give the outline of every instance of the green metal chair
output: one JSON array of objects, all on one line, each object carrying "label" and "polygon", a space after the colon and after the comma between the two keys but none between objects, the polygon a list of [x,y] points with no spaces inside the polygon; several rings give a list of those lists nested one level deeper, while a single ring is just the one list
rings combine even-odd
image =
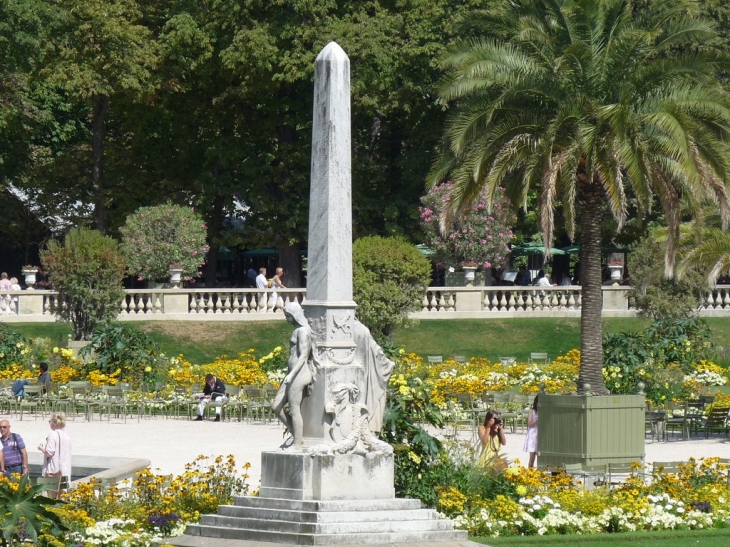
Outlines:
[{"label": "green metal chair", "polygon": [[[121,417],[125,424],[129,409],[125,391],[122,387],[116,386],[103,386],[103,397],[99,402],[99,416],[101,421],[104,412],[106,412],[108,423],[113,413],[117,417]],[[139,413],[137,411],[138,423],[140,418]]]},{"label": "green metal chair", "polygon": [[25,395],[19,404],[20,418],[21,422],[25,411],[32,412],[36,412],[40,411],[42,417],[44,417],[46,411],[45,390],[43,385],[27,385],[24,389]]},{"label": "green metal chair", "polygon": [[580,463],[566,463],[563,467],[565,473],[575,478],[580,478],[582,481],[584,490],[589,479],[593,479],[593,486],[602,486],[606,484],[607,470],[606,465],[584,466]]},{"label": "green metal chair", "polygon": [[608,463],[608,483],[609,487],[614,486],[620,486],[624,480],[631,476],[636,476],[645,480],[647,476],[645,471],[643,462],[624,462],[620,463]]},{"label": "green metal chair", "polygon": [[727,439],[730,426],[729,422],[730,418],[730,407],[723,407],[713,406],[708,416],[701,424],[705,434],[705,438],[708,438],[710,433],[714,431],[724,432]]}]

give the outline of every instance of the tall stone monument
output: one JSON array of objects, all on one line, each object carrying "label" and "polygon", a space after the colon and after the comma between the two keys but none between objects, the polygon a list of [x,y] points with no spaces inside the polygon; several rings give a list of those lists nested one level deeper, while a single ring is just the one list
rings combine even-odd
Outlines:
[{"label": "tall stone monument", "polygon": [[[266,541],[284,544],[325,545],[449,542],[453,545],[467,545],[466,532],[453,530],[451,521],[437,518],[433,510],[420,508],[420,500],[394,498],[393,448],[376,437],[382,423],[387,383],[394,366],[373,339],[367,328],[355,319],[356,305],[352,297],[352,253],[349,59],[340,46],[331,41],[316,58],[309,228],[309,261],[307,296],[302,308],[296,303],[285,306],[285,317],[295,326],[290,341],[289,371],[271,405],[292,435],[292,440],[276,450],[262,453],[261,487],[258,497],[238,497],[234,506],[220,506],[217,515],[205,515],[201,524],[188,526],[186,534],[171,541],[176,545],[220,546],[251,545],[250,541]],[[217,544],[212,538],[226,539]]]}]

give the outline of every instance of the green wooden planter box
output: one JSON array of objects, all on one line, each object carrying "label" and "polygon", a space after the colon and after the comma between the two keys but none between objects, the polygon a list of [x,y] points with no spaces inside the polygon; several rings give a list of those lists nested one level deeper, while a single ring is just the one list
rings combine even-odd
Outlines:
[{"label": "green wooden planter box", "polygon": [[549,395],[542,392],[539,397],[538,446],[538,462],[540,466],[559,467],[567,463],[580,463],[586,466],[645,461],[645,399],[643,395],[621,395],[599,396],[577,395]]}]

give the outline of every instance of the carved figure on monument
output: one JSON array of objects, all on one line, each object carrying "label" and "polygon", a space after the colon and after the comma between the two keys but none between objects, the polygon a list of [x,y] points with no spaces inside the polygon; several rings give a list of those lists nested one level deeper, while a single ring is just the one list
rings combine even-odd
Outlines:
[{"label": "carved figure on monument", "polygon": [[289,372],[282,382],[272,404],[273,410],[291,433],[293,438],[291,448],[296,449],[301,448],[303,441],[303,420],[301,408],[301,404],[304,397],[310,394],[319,364],[316,359],[316,344],[312,331],[300,305],[295,302],[289,302],[284,309],[286,320],[296,326],[290,338],[290,353],[288,363]]},{"label": "carved figure on monument", "polygon": [[373,338],[368,328],[356,318],[353,324],[354,339],[356,346],[354,363],[363,365],[365,371],[364,404],[369,413],[368,426],[371,432],[378,434],[382,428],[383,418],[386,402],[387,385],[395,366],[394,362],[387,358],[382,349]]},{"label": "carved figure on monument", "polygon": [[306,451],[312,455],[337,454],[392,454],[393,450],[389,444],[378,439],[368,426],[369,418],[369,413],[367,408],[359,402],[360,390],[357,386],[351,383],[340,383],[331,387],[328,391],[328,401],[325,407],[325,412],[333,416],[329,434],[333,444],[317,444]]}]

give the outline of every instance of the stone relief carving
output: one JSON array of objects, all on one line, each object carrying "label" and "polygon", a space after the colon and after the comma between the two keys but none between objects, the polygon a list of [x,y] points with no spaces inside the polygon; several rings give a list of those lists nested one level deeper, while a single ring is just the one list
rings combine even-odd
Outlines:
[{"label": "stone relief carving", "polygon": [[325,408],[326,413],[333,416],[330,431],[331,443],[325,443],[316,445],[307,449],[307,453],[314,455],[322,455],[338,453],[343,454],[392,454],[394,449],[388,444],[378,439],[376,435],[371,432],[368,426],[369,410],[359,402],[360,390],[357,386],[351,383],[338,383],[328,389],[327,394],[328,401]]},{"label": "stone relief carving", "polygon": [[332,325],[331,333],[334,335],[338,333],[338,331],[346,338],[352,338],[351,325],[351,313],[346,313],[344,314],[332,314]]}]

